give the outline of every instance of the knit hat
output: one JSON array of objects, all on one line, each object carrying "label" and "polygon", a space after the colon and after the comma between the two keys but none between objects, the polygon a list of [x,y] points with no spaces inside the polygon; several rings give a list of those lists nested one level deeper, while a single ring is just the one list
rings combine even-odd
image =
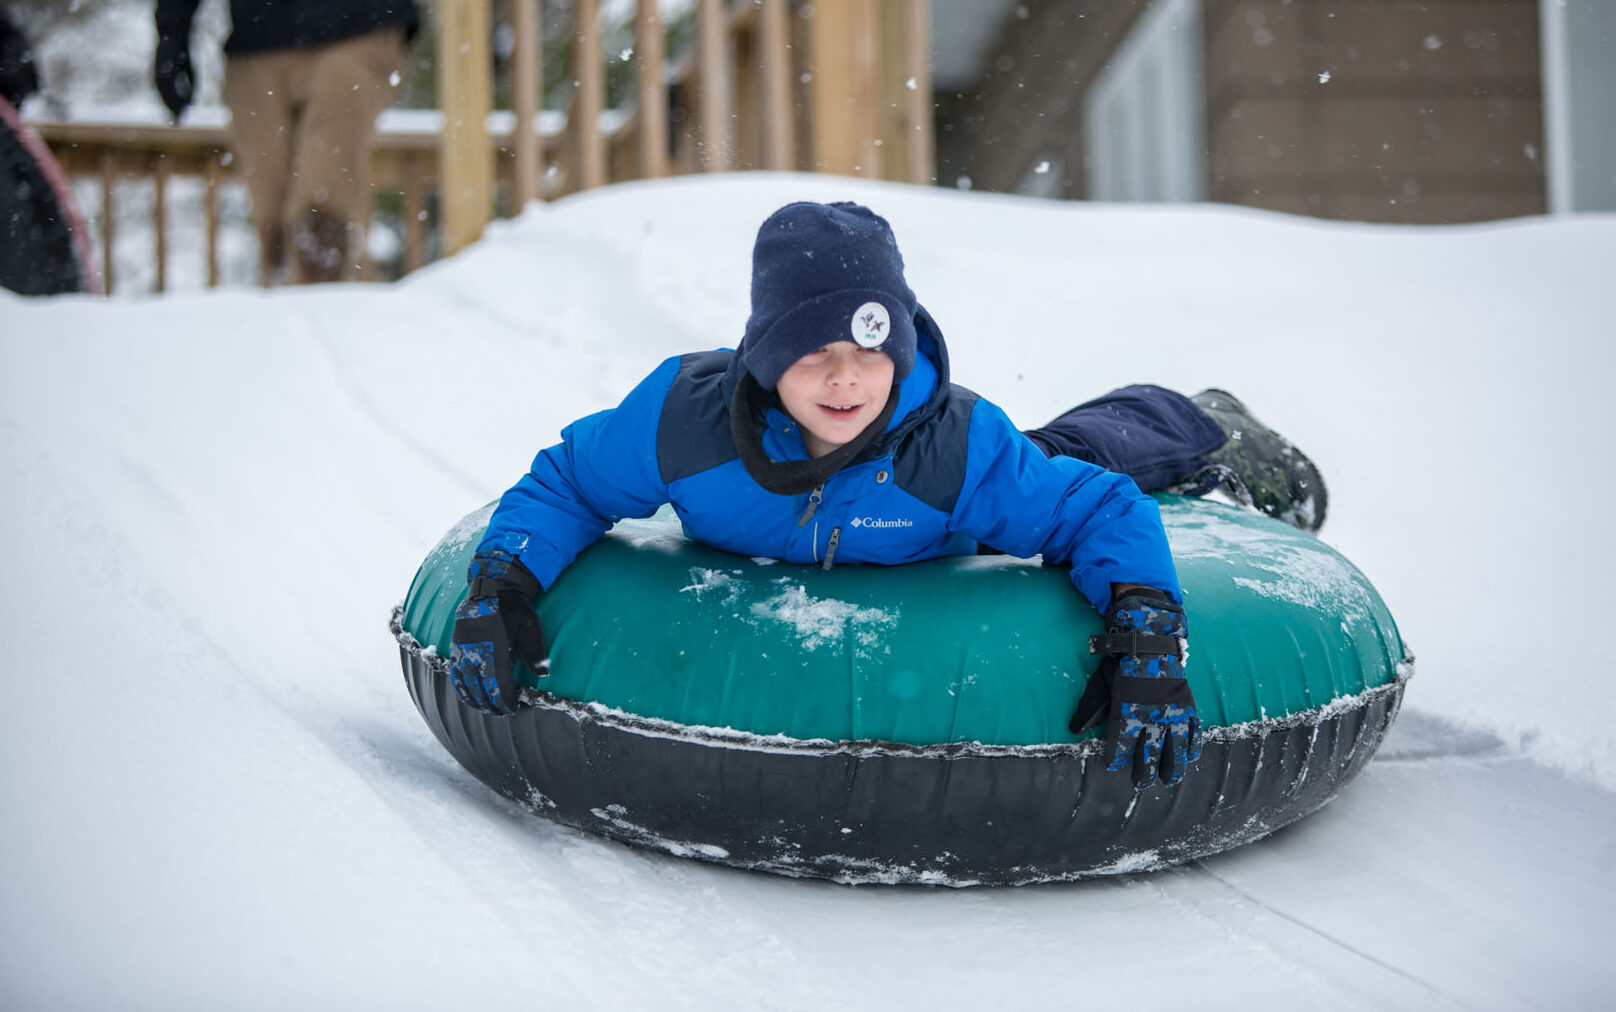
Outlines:
[{"label": "knit hat", "polygon": [[904,279],[902,258],[888,222],[867,208],[850,202],[824,204],[798,201],[775,212],[761,225],[754,248],[750,315],[739,351],[746,369],[764,389],[774,389],[781,375],[803,356],[832,342],[848,341],[884,351],[894,362],[894,381],[902,380],[914,367],[916,297]]}]

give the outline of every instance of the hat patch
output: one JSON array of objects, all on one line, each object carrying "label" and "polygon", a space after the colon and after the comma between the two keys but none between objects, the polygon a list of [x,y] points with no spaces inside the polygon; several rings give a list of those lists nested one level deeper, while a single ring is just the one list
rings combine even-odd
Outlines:
[{"label": "hat patch", "polygon": [[879,348],[885,343],[891,331],[890,318],[887,308],[880,302],[871,301],[863,304],[854,312],[851,324],[852,339],[861,347],[870,349]]}]

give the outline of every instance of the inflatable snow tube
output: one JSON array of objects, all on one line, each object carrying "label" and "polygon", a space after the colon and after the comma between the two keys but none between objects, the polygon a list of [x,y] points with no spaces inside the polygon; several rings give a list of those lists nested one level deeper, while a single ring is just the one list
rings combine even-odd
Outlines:
[{"label": "inflatable snow tube", "polygon": [[1271,519],[1217,503],[1162,496],[1162,512],[1183,584],[1192,637],[1188,674],[1205,727],[1203,754],[1180,785],[1134,791],[1127,775],[1106,772],[1097,732],[1074,737],[1066,724],[1098,659],[1085,651],[1102,620],[1072,588],[1065,570],[1001,556],[961,557],[895,567],[853,566],[824,570],[732,555],[688,541],[671,513],[620,524],[568,568],[536,605],[551,644],[552,672],[540,681],[522,670],[527,706],[511,717],[491,717],[457,702],[446,672],[455,609],[466,591],[464,575],[492,508],[465,517],[427,557],[392,622],[411,696],[434,735],[464,767],[494,790],[562,823],[621,841],[739,867],[853,883],[1019,884],[1161,868],[1257,839],[1325,805],[1368,762],[1396,714],[1412,665],[1388,610],[1361,572],[1317,539]]}]

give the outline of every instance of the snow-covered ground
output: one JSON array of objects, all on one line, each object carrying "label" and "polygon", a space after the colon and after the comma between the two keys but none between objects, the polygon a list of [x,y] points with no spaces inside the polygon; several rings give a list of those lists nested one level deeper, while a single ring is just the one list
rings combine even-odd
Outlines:
[{"label": "snow-covered ground", "polygon": [[[8,714],[0,757],[0,1008],[870,1008],[1250,1006],[1255,1001],[1370,1008],[1604,1006],[1616,976],[1601,954],[1616,935],[1616,701],[1599,580],[1616,564],[1610,508],[1616,217],[1579,217],[1425,229],[1323,223],[1228,208],[1065,205],[814,177],[753,175],[622,186],[531,209],[469,251],[394,285],[27,301],[0,292],[0,623]],[[454,520],[500,493],[567,420],[613,403],[664,355],[736,342],[746,315],[750,237],[770,209],[803,198],[864,200],[893,220],[917,290],[949,336],[957,376],[1028,425],[1125,381],[1230,388],[1317,459],[1331,484],[1325,537],[1376,581],[1419,659],[1402,716],[1376,762],[1328,808],[1263,842],[1161,874],[1012,890],[857,889],[750,874],[638,851],[562,829],[500,799],[461,770],[432,738],[406,697],[386,619],[423,555]]]}]

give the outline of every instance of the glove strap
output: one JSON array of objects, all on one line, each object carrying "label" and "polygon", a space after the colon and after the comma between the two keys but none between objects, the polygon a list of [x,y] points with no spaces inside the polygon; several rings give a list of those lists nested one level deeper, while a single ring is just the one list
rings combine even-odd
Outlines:
[{"label": "glove strap", "polygon": [[1089,649],[1091,654],[1145,655],[1178,656],[1182,648],[1182,641],[1179,637],[1130,631],[1111,631],[1104,634],[1090,636]]},{"label": "glove strap", "polygon": [[512,558],[507,568],[497,576],[479,575],[469,580],[468,599],[499,597],[501,594],[514,591],[529,603],[536,599],[541,590],[538,580],[519,560]]},{"label": "glove strap", "polygon": [[1122,703],[1149,707],[1167,704],[1194,705],[1186,679],[1170,677],[1125,677],[1118,679],[1113,689],[1114,696]]}]

